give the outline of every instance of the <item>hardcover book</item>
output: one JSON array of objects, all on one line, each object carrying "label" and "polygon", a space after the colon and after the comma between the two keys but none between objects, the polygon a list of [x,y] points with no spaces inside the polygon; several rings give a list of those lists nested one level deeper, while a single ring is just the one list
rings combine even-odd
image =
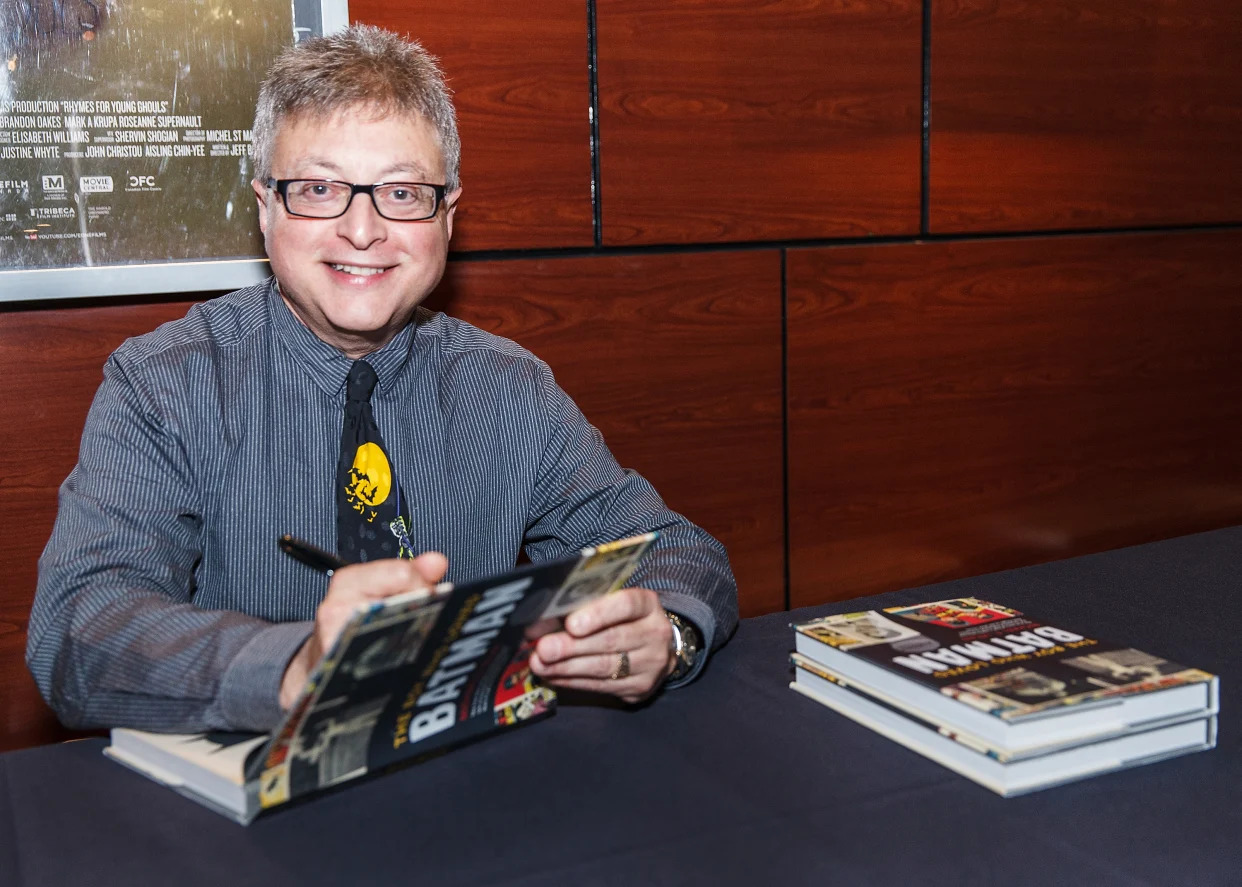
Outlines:
[{"label": "hardcover book", "polygon": [[574,609],[623,586],[656,534],[652,533],[588,549],[563,559],[526,565],[498,576],[456,585],[442,583],[431,596],[414,593],[394,596],[358,609],[310,677],[300,697],[272,734],[207,733],[179,735],[114,728],[105,754],[242,823],[249,822],[261,811],[421,756],[551,714],[556,694],[533,676],[528,666],[534,640]]},{"label": "hardcover book", "polygon": [[1213,747],[1216,741],[1217,719],[1215,715],[1171,722],[1163,721],[1157,726],[1075,746],[1057,748],[1043,754],[1005,761],[964,741],[964,737],[888,705],[840,681],[814,663],[799,661],[792,688],[805,696],[987,788],[1005,798]]},{"label": "hardcover book", "polygon": [[[898,729],[922,738],[925,731],[956,745],[953,752],[971,751],[963,760],[977,764],[980,756],[1000,767],[1096,744],[1096,755],[1104,755],[1109,747],[1101,744],[1139,734],[1149,734],[1129,745],[1144,745],[1145,753],[1156,756],[1211,747],[1218,708],[1218,679],[1212,674],[1029,617],[1011,608],[972,597],[824,617],[795,625],[795,689],[848,714],[862,712],[874,721],[883,709],[888,733]],[[1198,720],[1198,741],[1178,746],[1186,730],[1157,735],[1154,731]],[[1113,768],[1101,759],[1089,772]],[[1177,735],[1166,749],[1157,739]]]}]

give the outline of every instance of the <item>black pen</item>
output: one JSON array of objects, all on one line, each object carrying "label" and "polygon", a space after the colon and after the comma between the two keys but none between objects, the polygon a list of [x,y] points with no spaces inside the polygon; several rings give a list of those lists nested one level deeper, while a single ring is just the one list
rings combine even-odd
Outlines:
[{"label": "black pen", "polygon": [[287,534],[278,538],[278,546],[286,554],[298,561],[330,577],[338,569],[347,565],[346,561],[333,554],[296,537]]}]

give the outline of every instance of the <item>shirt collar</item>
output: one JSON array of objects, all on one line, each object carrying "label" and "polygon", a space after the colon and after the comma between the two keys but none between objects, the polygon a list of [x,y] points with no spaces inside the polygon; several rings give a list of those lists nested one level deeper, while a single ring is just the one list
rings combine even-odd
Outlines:
[{"label": "shirt collar", "polygon": [[[354,361],[336,348],[320,339],[296,317],[281,297],[277,282],[272,277],[268,297],[273,326],[279,339],[288,349],[316,386],[332,397],[343,396],[345,380]],[[390,391],[411,356],[417,325],[417,314],[390,342],[365,357],[377,373],[379,391],[384,392]]]}]

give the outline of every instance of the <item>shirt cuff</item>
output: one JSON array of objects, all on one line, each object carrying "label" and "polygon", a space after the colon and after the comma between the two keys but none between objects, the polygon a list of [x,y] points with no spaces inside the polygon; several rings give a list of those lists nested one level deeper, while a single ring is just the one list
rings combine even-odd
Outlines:
[{"label": "shirt cuff", "polygon": [[257,633],[235,656],[222,677],[220,692],[221,708],[225,721],[235,729],[269,731],[277,726],[284,714],[280,706],[280,689],[285,671],[290,661],[313,631],[314,623],[310,621],[272,624]]}]

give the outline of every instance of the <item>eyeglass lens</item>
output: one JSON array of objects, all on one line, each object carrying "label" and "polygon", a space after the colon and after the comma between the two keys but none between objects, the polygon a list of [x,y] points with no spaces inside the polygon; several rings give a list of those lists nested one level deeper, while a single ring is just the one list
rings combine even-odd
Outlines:
[{"label": "eyeglass lens", "polygon": [[[284,192],[286,207],[290,213],[321,218],[330,218],[345,214],[356,189],[348,183],[322,180],[294,180],[289,182]],[[385,183],[369,187],[371,199],[380,215],[393,220],[417,220],[429,218],[435,214],[437,201],[435,189],[425,184],[409,183]]]}]

